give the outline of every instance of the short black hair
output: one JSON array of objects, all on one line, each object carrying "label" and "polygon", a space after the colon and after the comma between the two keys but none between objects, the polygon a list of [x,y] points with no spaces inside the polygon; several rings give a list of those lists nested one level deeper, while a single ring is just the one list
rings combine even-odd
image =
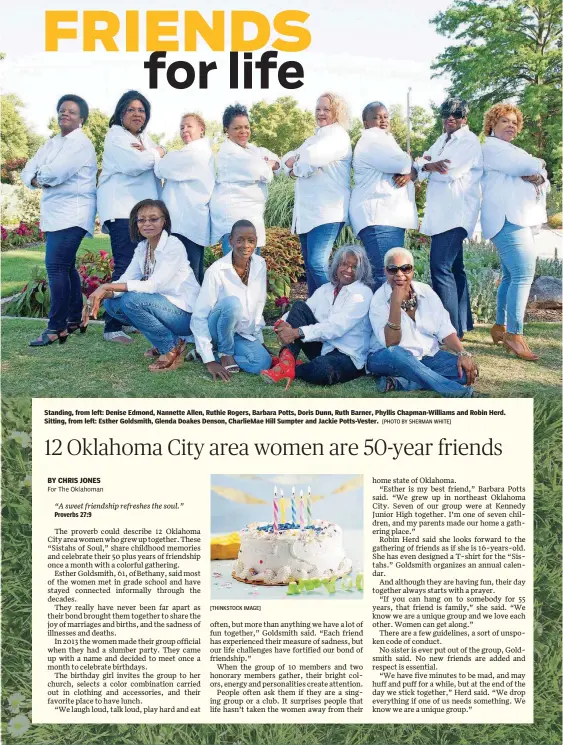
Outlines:
[{"label": "short black hair", "polygon": [[146,199],[137,203],[133,208],[130,214],[129,223],[129,227],[130,237],[132,242],[138,243],[144,240],[144,237],[140,234],[137,223],[137,217],[140,210],[146,207],[155,207],[160,209],[165,219],[165,222],[163,228],[170,236],[171,232],[171,218],[168,209],[162,200]]},{"label": "short black hair", "polygon": [[242,219],[235,222],[232,226],[229,236],[232,237],[236,228],[251,228],[256,231],[255,225],[251,221],[244,219]]},{"label": "short black hair", "polygon": [[458,97],[449,97],[440,105],[440,115],[442,119],[446,119],[451,115],[455,113],[460,113],[462,118],[466,118],[469,112],[469,107],[467,101]]},{"label": "short black hair", "polygon": [[369,113],[373,110],[379,108],[383,108],[387,110],[387,108],[382,102],[378,101],[374,101],[367,104],[364,108],[362,112],[362,121],[365,121]]},{"label": "short black hair", "polygon": [[148,124],[150,119],[151,107],[147,98],[137,90],[129,90],[121,96],[117,104],[114,112],[110,119],[109,124],[110,127],[116,124],[121,125],[125,110],[130,103],[135,100],[140,100],[145,109],[146,119],[139,131],[142,132]]},{"label": "short black hair", "polygon": [[58,101],[56,107],[57,114],[63,102],[68,101],[74,102],[79,106],[80,116],[83,120],[83,124],[87,121],[89,114],[89,108],[87,103],[84,99],[79,96],[72,94],[68,94],[61,97]]},{"label": "short black hair", "polygon": [[224,110],[222,121],[224,129],[225,131],[232,122],[235,117],[240,116],[244,116],[248,118],[248,109],[244,105],[237,103],[229,106]]}]

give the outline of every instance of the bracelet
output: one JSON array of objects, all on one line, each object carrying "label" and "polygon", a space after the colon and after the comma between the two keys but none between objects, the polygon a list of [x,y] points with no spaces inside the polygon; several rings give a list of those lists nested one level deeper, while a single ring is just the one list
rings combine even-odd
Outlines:
[{"label": "bracelet", "polygon": [[457,358],[458,357],[465,357],[472,358],[473,356],[470,352],[463,350],[456,353]]},{"label": "bracelet", "polygon": [[391,329],[396,331],[400,331],[401,329],[401,324],[396,324],[389,321],[387,321],[386,325]]}]

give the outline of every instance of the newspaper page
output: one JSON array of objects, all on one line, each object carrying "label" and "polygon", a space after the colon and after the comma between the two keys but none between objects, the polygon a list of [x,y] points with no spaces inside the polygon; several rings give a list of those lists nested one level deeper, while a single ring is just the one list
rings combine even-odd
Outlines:
[{"label": "newspaper page", "polygon": [[[2,740],[33,745],[143,743],[250,745],[388,743],[392,745],[555,745],[561,742],[561,195],[560,8],[552,3],[425,1],[280,4],[223,0],[208,7],[32,2],[4,6],[0,31],[2,182],[2,674]],[[211,295],[219,267],[233,275],[226,302],[235,348],[220,347],[217,309],[224,297]],[[510,164],[486,182],[481,162],[487,144]],[[132,322],[122,306],[136,293],[152,307]],[[440,271],[449,265],[457,287],[440,285]],[[336,131],[340,161],[323,148]],[[457,202],[458,179],[465,179],[472,194]],[[209,301],[202,333],[195,302]],[[381,283],[385,301],[378,310],[371,294]],[[403,246],[404,253],[386,261],[387,250]],[[383,364],[368,356],[391,349]],[[238,247],[232,225],[243,219]],[[284,348],[295,357],[288,373]]]}]

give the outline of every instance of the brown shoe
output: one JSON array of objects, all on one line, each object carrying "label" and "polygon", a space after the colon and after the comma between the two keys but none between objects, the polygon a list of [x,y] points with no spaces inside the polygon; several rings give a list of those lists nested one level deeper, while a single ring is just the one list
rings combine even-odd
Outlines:
[{"label": "brown shoe", "polygon": [[530,350],[522,335],[518,334],[513,334],[506,332],[502,340],[505,347],[509,353],[513,353],[521,359],[528,361],[536,361],[540,358]]},{"label": "brown shoe", "polygon": [[490,333],[494,344],[497,345],[502,341],[504,336],[506,332],[506,326],[502,324],[495,324],[490,328]]},{"label": "brown shoe", "polygon": [[153,347],[144,352],[144,357],[151,359],[155,359],[159,357],[161,355],[156,347]]},{"label": "brown shoe", "polygon": [[186,346],[186,342],[182,340],[169,352],[162,355],[152,364],[148,368],[150,372],[162,372],[177,369],[184,361],[183,353],[184,353]]}]

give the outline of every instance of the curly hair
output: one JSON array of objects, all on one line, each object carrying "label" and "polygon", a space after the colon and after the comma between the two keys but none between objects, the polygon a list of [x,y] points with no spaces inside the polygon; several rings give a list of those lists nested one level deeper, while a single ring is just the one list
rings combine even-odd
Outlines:
[{"label": "curly hair", "polygon": [[344,129],[349,130],[351,119],[348,105],[342,97],[332,92],[325,92],[320,94],[317,100],[317,102],[320,98],[325,97],[329,100],[331,108],[335,117],[335,121],[341,125]]},{"label": "curly hair", "polygon": [[202,116],[197,113],[188,112],[181,115],[180,125],[181,127],[183,120],[189,117],[193,118],[197,121],[198,125],[202,127],[204,135],[206,131],[206,125],[204,120]]},{"label": "curly hair", "polygon": [[57,114],[63,102],[70,101],[75,103],[79,106],[80,116],[84,122],[81,123],[85,124],[88,118],[89,114],[89,108],[87,103],[84,99],[79,96],[71,94],[68,94],[61,97],[57,103],[56,109]]},{"label": "curly hair", "polygon": [[249,118],[248,110],[247,107],[239,103],[235,103],[234,105],[227,106],[224,111],[222,118],[222,123],[225,132],[235,117],[242,116]]},{"label": "curly hair", "polygon": [[483,123],[483,132],[486,136],[490,136],[500,118],[510,113],[515,114],[517,119],[517,133],[519,134],[523,128],[523,116],[521,110],[515,105],[508,103],[499,103],[494,105],[485,113]]}]

